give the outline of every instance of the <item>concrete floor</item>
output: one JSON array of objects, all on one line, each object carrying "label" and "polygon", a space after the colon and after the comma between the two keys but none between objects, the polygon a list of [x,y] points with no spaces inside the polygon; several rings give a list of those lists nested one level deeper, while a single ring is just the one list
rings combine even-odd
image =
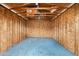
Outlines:
[{"label": "concrete floor", "polygon": [[13,46],[12,48],[8,49],[9,50],[1,54],[0,55],[5,56],[73,56],[74,54],[70,52],[70,51],[66,49],[61,45],[53,39],[49,38],[41,38],[37,37],[39,38],[35,38],[29,37],[31,38],[27,38],[23,41]]}]

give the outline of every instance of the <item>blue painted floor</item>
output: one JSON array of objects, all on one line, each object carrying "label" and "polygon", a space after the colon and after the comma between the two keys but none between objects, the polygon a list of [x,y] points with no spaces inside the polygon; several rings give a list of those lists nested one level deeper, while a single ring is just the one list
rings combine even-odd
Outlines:
[{"label": "blue painted floor", "polygon": [[70,52],[70,51],[66,49],[53,39],[47,38],[28,38],[23,41],[13,46],[12,48],[8,49],[9,50],[1,54],[0,55],[5,56],[73,56],[74,54]]}]

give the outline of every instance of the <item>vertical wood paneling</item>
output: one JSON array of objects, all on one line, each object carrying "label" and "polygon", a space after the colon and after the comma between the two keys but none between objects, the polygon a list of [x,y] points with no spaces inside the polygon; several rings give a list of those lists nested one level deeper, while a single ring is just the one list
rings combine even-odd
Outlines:
[{"label": "vertical wood paneling", "polygon": [[[75,4],[75,5],[73,5],[72,7],[65,11],[64,13],[60,15],[58,18],[55,19],[55,21],[52,21],[52,23],[55,23],[55,24],[51,24],[54,26],[53,28],[55,28],[55,30],[52,31],[52,32],[57,32],[56,34],[55,33],[53,33],[54,36],[52,36],[53,38],[57,39],[58,38],[58,42],[63,45],[65,48],[69,49],[70,51],[73,52],[74,54],[79,55],[79,4]],[[58,33],[58,36],[56,35]],[[58,26],[57,25],[58,24]],[[59,30],[57,31],[57,30]],[[55,36],[56,36],[56,37]]]},{"label": "vertical wood paneling", "polygon": [[0,52],[4,51],[16,43],[21,41],[22,40],[26,37],[26,23],[23,18],[20,17],[15,14],[9,10],[1,6],[0,7]]},{"label": "vertical wood paneling", "polygon": [[52,24],[51,26],[52,22],[48,20],[43,19],[45,20],[41,19],[40,20],[36,19],[38,20],[27,20],[27,36],[30,37],[52,37],[52,32],[51,34],[52,28]]},{"label": "vertical wood paneling", "polygon": [[44,20],[46,19],[42,20],[28,20],[26,21],[28,22],[24,21],[24,19],[18,16],[7,9],[1,6],[0,7],[0,51],[4,51],[10,47],[14,44],[21,41],[26,37],[47,37],[54,38],[56,40],[66,48],[68,49],[77,55],[79,55],[79,4],[76,4],[72,6],[72,7],[67,10],[57,18],[56,19],[51,21],[49,20]]},{"label": "vertical wood paneling", "polygon": [[76,16],[75,14],[76,18],[76,22],[75,20],[76,24],[76,44],[75,47],[76,45],[75,49],[76,55],[79,55],[79,4],[76,4]]},{"label": "vertical wood paneling", "polygon": [[72,52],[77,55],[79,55],[79,38],[78,40],[79,32],[79,7],[78,9],[79,5],[79,4],[74,4],[74,5],[63,13],[57,18],[54,20],[53,20],[50,22],[46,20],[28,20],[27,23],[27,36],[38,37],[47,37],[54,38],[56,40],[66,48],[70,50]]}]

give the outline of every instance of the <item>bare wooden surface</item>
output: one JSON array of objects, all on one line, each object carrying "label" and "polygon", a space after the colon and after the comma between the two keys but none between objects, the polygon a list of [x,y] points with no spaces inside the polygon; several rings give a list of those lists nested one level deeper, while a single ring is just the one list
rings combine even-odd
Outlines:
[{"label": "bare wooden surface", "polygon": [[58,39],[56,40],[66,48],[73,52],[74,54],[79,55],[79,4],[76,4],[74,5],[65,12],[62,14],[52,22],[54,23],[53,26],[54,26],[53,33],[53,38]]},{"label": "bare wooden surface", "polygon": [[10,47],[14,44],[18,42],[19,42],[26,37],[26,26],[25,28],[26,25],[24,19],[18,16],[14,13],[7,9],[1,6],[0,7],[0,50],[1,52],[4,51]]}]

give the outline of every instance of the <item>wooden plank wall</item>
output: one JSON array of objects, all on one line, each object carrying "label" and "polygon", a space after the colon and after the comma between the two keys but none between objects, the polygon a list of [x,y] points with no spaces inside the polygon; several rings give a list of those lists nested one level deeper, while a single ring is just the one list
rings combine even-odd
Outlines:
[{"label": "wooden plank wall", "polygon": [[43,19],[37,20],[31,20],[33,19],[25,21],[24,20],[24,19],[18,16],[7,9],[1,6],[0,7],[0,51],[4,51],[5,50],[14,44],[20,41],[26,37],[47,37],[54,38],[56,40],[62,45],[66,48],[73,52],[74,54],[79,55],[79,4],[76,4],[72,6],[72,7],[67,10],[62,14],[54,20],[45,20],[47,19],[41,20]]},{"label": "wooden plank wall", "polygon": [[50,20],[42,19],[39,20],[35,19],[34,20],[30,19],[32,20],[27,20],[27,36],[30,37],[50,37],[51,39],[52,35],[52,32],[51,34],[52,28],[53,27],[49,25],[52,25],[52,22]]},{"label": "wooden plank wall", "polygon": [[14,13],[7,9],[2,6],[0,6],[0,52],[4,51],[14,44],[21,41],[23,39],[27,36],[26,33],[26,23],[23,18],[22,18],[18,16]]},{"label": "wooden plank wall", "polygon": [[76,4],[74,5],[63,13],[58,17],[54,20],[49,20],[43,19],[45,20],[42,19],[38,20],[34,20],[32,19],[27,21],[27,37],[47,37],[54,38],[56,40],[62,45],[66,48],[70,50],[72,52],[77,55],[79,55],[79,43],[78,39],[79,41],[78,35],[79,37],[79,4]]},{"label": "wooden plank wall", "polygon": [[53,36],[52,37],[54,38],[61,44],[66,48],[73,52],[74,54],[79,55],[79,4],[76,4],[74,5],[63,13],[58,17],[54,20],[52,22],[53,24],[52,25],[54,26],[52,30]]}]

